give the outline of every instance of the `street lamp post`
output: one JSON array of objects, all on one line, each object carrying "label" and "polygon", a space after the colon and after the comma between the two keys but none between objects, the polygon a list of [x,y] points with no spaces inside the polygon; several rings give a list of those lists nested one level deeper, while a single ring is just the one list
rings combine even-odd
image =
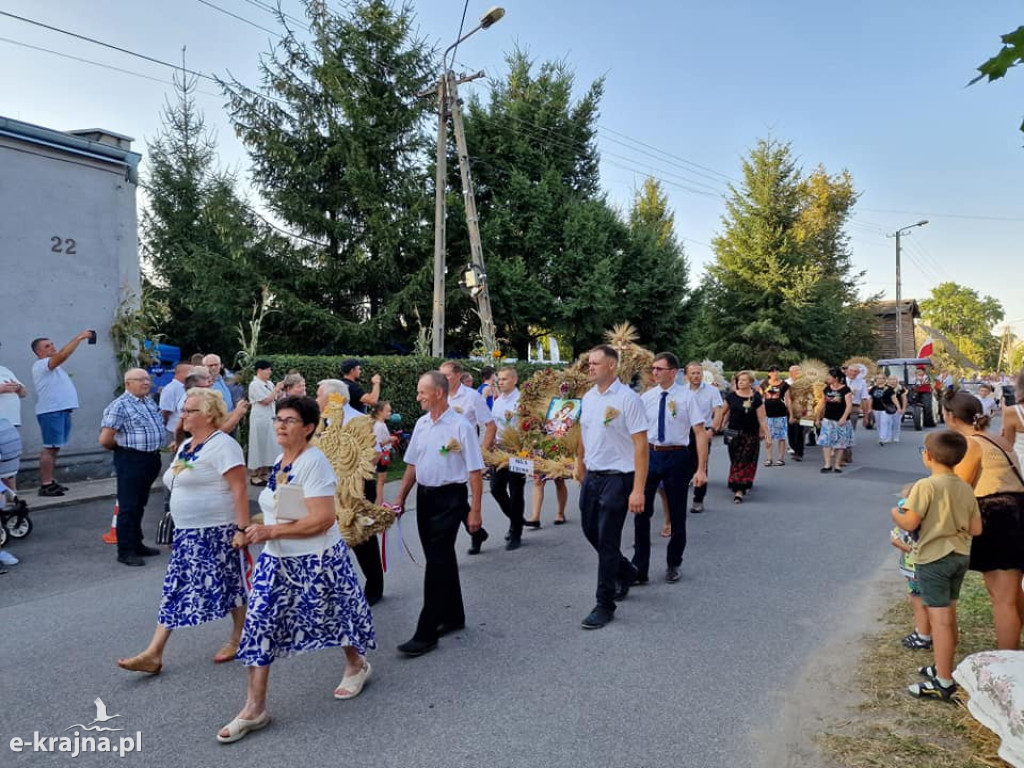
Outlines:
[{"label": "street lamp post", "polygon": [[903,227],[897,230],[891,235],[886,235],[889,237],[894,237],[896,242],[896,288],[895,292],[896,298],[897,336],[897,345],[896,358],[903,357],[902,299],[901,288],[901,237],[914,228],[929,224],[928,220],[921,220],[913,224]]},{"label": "street lamp post", "polygon": [[[442,72],[436,87],[439,109],[436,157],[435,202],[434,271],[432,314],[432,356],[444,357],[445,321],[446,214],[445,203],[447,164],[447,121],[450,115],[454,118],[454,110],[460,110],[454,75],[448,70],[447,55],[462,42],[480,30],[489,28],[504,16],[506,10],[497,6],[488,10],[480,19],[478,25],[458,39],[444,51],[442,58]],[[493,327],[488,296],[478,229],[476,225],[475,206],[471,184],[464,183],[467,208],[467,220],[472,222],[470,229],[472,259],[474,264],[480,271],[484,281],[481,291],[477,297],[485,332],[488,326]],[[462,173],[465,182],[470,178],[467,166]],[[461,129],[461,111],[456,126]],[[464,136],[459,140],[464,149]],[[470,206],[474,212],[469,216]],[[460,150],[460,161],[464,154]]]}]

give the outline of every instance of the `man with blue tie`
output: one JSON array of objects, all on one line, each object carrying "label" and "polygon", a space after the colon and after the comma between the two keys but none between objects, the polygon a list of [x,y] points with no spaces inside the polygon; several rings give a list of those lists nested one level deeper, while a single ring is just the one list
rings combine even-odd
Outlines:
[{"label": "man with blue tie", "polygon": [[[673,353],[664,352],[656,355],[651,371],[657,384],[641,396],[648,423],[649,466],[645,487],[645,505],[643,514],[634,518],[635,540],[633,563],[638,572],[636,584],[647,583],[650,557],[650,528],[654,502],[660,484],[664,484],[670,515],[672,532],[667,549],[666,582],[678,582],[686,541],[686,516],[688,487],[692,479],[696,487],[705,485],[708,450],[707,431],[703,428],[705,417],[689,388],[678,384],[679,360]],[[689,452],[695,449],[697,454],[696,471],[694,471]],[[696,446],[689,445],[691,434],[695,437]]]}]

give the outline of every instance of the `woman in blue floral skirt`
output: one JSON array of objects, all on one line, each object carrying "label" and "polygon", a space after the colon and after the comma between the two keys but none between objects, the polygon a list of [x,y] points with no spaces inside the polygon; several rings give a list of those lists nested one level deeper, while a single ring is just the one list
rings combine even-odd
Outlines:
[{"label": "woman in blue floral skirt", "polygon": [[335,519],[334,497],[337,481],[327,457],[316,447],[308,445],[321,416],[316,401],[307,397],[288,397],[278,402],[275,423],[276,440],[282,449],[259,500],[265,523],[248,527],[246,536],[248,543],[267,543],[256,564],[238,657],[248,668],[247,701],[238,716],[216,734],[220,743],[234,742],[270,723],[266,702],[270,666],[275,659],[310,651],[342,646],[346,660],[343,678],[333,692],[335,699],[354,699],[361,691],[372,670],[364,654],[376,646],[372,618]]},{"label": "woman in blue floral skirt", "polygon": [[117,661],[122,669],[156,674],[161,671],[164,650],[173,629],[197,625],[231,615],[233,624],[231,637],[212,659],[217,664],[235,659],[244,619],[246,599],[242,563],[239,551],[246,545],[245,530],[249,522],[249,503],[246,485],[245,459],[239,443],[218,429],[228,416],[222,395],[214,389],[194,388],[188,391],[182,414],[182,426],[191,436],[181,447],[163,479],[170,495],[170,509],[175,525],[171,556],[164,581],[156,631],[147,649],[136,656]]}]

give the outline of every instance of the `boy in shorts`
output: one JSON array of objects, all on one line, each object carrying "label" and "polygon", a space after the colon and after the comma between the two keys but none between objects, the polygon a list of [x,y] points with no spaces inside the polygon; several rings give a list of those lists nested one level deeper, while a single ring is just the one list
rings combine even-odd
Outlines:
[{"label": "boy in shorts", "polygon": [[891,514],[895,524],[905,531],[917,531],[918,539],[914,547],[915,569],[922,600],[927,609],[933,642],[934,664],[919,668],[919,672],[926,680],[908,687],[908,692],[915,697],[951,700],[957,689],[952,675],[957,636],[956,605],[962,582],[968,568],[971,537],[981,534],[982,526],[978,505],[971,487],[955,475],[953,469],[965,456],[967,449],[966,437],[947,430],[928,434],[922,449],[922,461],[932,475],[915,483],[903,507],[893,507]]}]

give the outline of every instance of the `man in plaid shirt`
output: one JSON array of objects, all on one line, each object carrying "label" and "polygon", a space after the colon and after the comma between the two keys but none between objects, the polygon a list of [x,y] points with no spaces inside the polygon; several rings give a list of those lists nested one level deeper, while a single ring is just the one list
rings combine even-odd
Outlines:
[{"label": "man in plaid shirt", "polygon": [[142,557],[158,555],[160,549],[144,546],[141,523],[151,487],[159,474],[161,463],[159,451],[164,442],[165,430],[162,416],[156,403],[148,396],[151,386],[149,374],[140,367],[126,371],[124,379],[125,392],[106,407],[103,416],[99,441],[104,448],[114,451],[114,462],[117,479],[117,499],[119,508],[117,527],[118,562],[130,566],[145,565]]}]

